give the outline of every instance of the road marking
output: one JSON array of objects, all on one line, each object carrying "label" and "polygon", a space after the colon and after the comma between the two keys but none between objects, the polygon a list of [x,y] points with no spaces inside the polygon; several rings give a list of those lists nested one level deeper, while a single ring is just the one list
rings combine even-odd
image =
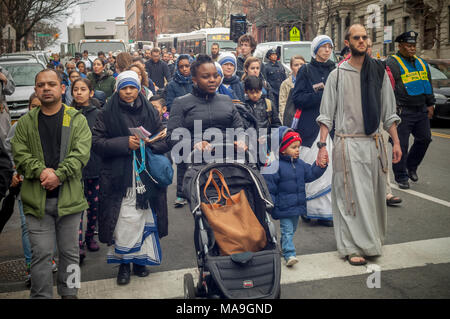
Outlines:
[{"label": "road marking", "polygon": [[[383,255],[365,266],[361,267],[352,266],[339,257],[337,252],[330,252],[298,256],[300,262],[288,270],[282,261],[281,284],[290,284],[335,278],[346,277],[361,275],[370,276],[367,271],[369,266],[375,263],[381,268],[381,281],[383,277],[383,271],[404,269],[418,267],[424,267],[430,264],[437,264],[450,263],[450,237],[441,238],[409,242],[383,246]],[[143,279],[132,275],[130,284],[123,286],[118,286],[115,278],[86,282],[82,282],[77,296],[82,299],[122,299],[127,298],[146,299],[183,298],[183,275],[190,272],[196,281],[198,277],[198,270],[193,268],[170,271],[153,273]],[[16,292],[4,293],[0,294],[0,299],[29,299],[29,290]],[[54,297],[57,298],[56,286],[54,288]],[[366,286],[366,278],[360,284]]]},{"label": "road marking", "polygon": [[432,132],[432,136],[435,136],[445,138],[450,139],[450,135],[442,133],[434,132]]},{"label": "road marking", "polygon": [[392,183],[390,184],[392,188],[414,195],[422,198],[439,204],[448,207],[450,207],[450,202],[439,199],[422,193],[409,189],[402,189],[395,184]]}]

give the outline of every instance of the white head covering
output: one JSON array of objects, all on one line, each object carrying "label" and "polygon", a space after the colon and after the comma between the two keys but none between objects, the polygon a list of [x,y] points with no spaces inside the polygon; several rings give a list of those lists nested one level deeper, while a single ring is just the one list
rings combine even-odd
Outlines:
[{"label": "white head covering", "polygon": [[141,84],[138,76],[136,72],[130,70],[122,72],[118,75],[116,79],[116,83],[115,88],[116,86],[116,91],[118,91],[123,88],[127,86],[131,86],[136,87],[140,92],[141,88]]},{"label": "white head covering", "polygon": [[318,35],[320,36],[316,36],[312,41],[311,46],[311,55],[315,60],[318,49],[323,45],[327,43],[330,43],[332,47],[334,47],[332,39],[329,36],[325,35]]},{"label": "white head covering", "polygon": [[226,63],[231,63],[234,65],[235,69],[233,75],[233,77],[236,73],[237,67],[237,62],[236,57],[232,52],[228,52],[226,51],[222,53],[219,56],[217,61],[220,65],[221,66]]}]

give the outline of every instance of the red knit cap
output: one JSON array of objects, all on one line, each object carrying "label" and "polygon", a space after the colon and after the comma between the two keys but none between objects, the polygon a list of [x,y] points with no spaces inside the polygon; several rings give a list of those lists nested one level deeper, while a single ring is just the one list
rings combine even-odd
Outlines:
[{"label": "red knit cap", "polygon": [[302,141],[302,140],[299,134],[299,133],[292,131],[288,131],[284,136],[280,146],[280,153],[287,149],[289,146],[291,144],[296,141],[299,141],[301,145]]}]

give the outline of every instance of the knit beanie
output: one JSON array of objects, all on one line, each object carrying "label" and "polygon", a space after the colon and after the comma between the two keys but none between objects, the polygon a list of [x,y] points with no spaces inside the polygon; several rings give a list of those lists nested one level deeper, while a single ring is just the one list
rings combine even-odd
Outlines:
[{"label": "knit beanie", "polygon": [[221,81],[219,85],[220,86],[223,82],[224,74],[223,76],[223,71],[221,66],[218,62],[214,62],[214,63],[216,67],[217,71],[221,77]]},{"label": "knit beanie", "polygon": [[315,59],[318,51],[321,46],[327,43],[331,44],[332,47],[334,47],[332,39],[329,36],[325,35],[319,35],[312,40],[311,47],[311,56]]},{"label": "knit beanie", "polygon": [[234,66],[234,72],[232,76],[233,76],[236,74],[237,68],[237,61],[236,57],[233,53],[229,52],[224,52],[222,53],[221,53],[218,59],[218,63],[222,66],[226,63],[232,63]]},{"label": "knit beanie", "polygon": [[294,131],[288,131],[284,136],[280,145],[280,153],[281,153],[286,150],[289,146],[291,144],[296,141],[299,141],[301,145],[302,141],[300,134]]},{"label": "knit beanie", "polygon": [[140,91],[141,90],[141,86],[139,78],[136,72],[132,71],[124,71],[117,76],[116,81],[116,91],[118,91],[125,87],[130,86],[132,86],[136,88]]}]

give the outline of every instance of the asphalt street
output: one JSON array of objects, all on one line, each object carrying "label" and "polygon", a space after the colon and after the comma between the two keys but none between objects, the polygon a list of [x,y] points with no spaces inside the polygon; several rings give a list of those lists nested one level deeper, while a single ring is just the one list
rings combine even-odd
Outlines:
[{"label": "asphalt street", "polygon": [[[314,221],[307,223],[300,222],[294,241],[300,262],[291,270],[282,265],[282,279],[281,298],[291,299],[328,298],[392,298],[396,299],[423,298],[450,298],[450,194],[448,182],[450,178],[450,123],[437,123],[433,128],[433,141],[418,172],[419,179],[417,183],[411,182],[411,193],[394,188],[394,193],[402,198],[403,202],[397,207],[388,207],[388,229],[385,243],[386,255],[371,261],[364,267],[353,267],[337,257],[333,228],[321,226]],[[163,260],[160,266],[150,267],[151,273],[144,281],[148,282],[146,294],[140,294],[136,277],[132,277],[132,282],[128,288],[115,285],[118,266],[105,263],[107,248],[103,243],[99,252],[88,252],[81,270],[82,282],[79,296],[93,298],[180,298],[183,294],[182,274],[186,272],[194,272],[197,267],[193,239],[193,219],[187,207],[175,209],[172,204],[175,199],[175,185],[170,185],[168,194],[169,208],[169,235],[161,240]],[[0,264],[23,259],[19,214],[16,211],[0,236]],[[28,293],[22,280],[0,281],[0,298],[27,298]],[[370,288],[367,285],[373,264],[380,266],[380,287]],[[155,288],[155,283],[166,285],[165,289]]]}]

